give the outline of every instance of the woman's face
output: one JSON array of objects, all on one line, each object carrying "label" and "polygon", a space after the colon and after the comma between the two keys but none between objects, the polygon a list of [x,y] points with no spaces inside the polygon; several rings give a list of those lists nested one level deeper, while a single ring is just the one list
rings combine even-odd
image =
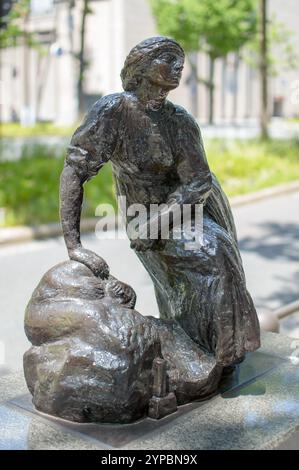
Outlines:
[{"label": "woman's face", "polygon": [[160,54],[153,60],[151,62],[145,73],[146,78],[152,83],[161,87],[169,89],[174,89],[179,85],[181,77],[184,64],[184,59],[182,55],[173,51],[171,52],[167,52],[165,51]]}]

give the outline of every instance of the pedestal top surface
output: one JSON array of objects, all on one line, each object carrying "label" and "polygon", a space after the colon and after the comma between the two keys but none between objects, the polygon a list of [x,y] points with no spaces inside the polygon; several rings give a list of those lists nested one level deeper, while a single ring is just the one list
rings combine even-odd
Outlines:
[{"label": "pedestal top surface", "polygon": [[182,450],[217,449],[254,449],[299,448],[299,341],[271,333],[264,333],[262,339],[262,347],[259,351],[248,356],[235,377],[225,384],[217,396],[204,402],[194,402],[179,408],[178,412],[159,421],[148,419],[129,425],[118,425],[76,424],[53,418],[36,412],[32,406],[22,373],[1,376],[0,393],[0,449],[121,449]]}]

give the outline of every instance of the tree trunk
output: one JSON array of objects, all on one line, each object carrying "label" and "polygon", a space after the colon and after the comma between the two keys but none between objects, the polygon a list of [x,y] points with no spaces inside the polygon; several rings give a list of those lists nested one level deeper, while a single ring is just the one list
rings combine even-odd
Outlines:
[{"label": "tree trunk", "polygon": [[86,23],[87,13],[88,15],[89,0],[83,0],[83,6],[81,23],[80,36],[80,41],[79,62],[79,66],[78,89],[78,97],[79,115],[81,115],[85,112],[84,105],[84,92],[83,87],[84,83],[85,61],[85,39]]},{"label": "tree trunk", "polygon": [[260,124],[261,138],[266,140],[269,136],[268,129],[268,48],[267,25],[267,0],[259,0],[260,4],[260,76],[261,92],[260,115]]},{"label": "tree trunk", "polygon": [[22,112],[23,110],[22,117],[22,125],[26,126],[30,124],[30,76],[29,78],[30,70],[30,52],[28,43],[27,28],[29,13],[26,13],[24,17],[23,24],[24,33],[22,42],[23,50],[23,101]]},{"label": "tree trunk", "polygon": [[211,55],[210,57],[209,76],[209,124],[213,124],[214,122],[214,78],[215,60]]},{"label": "tree trunk", "polygon": [[197,52],[193,52],[188,54],[188,57],[191,69],[189,83],[190,90],[191,104],[191,111],[192,115],[196,118],[198,118],[198,62],[197,64],[198,57]]},{"label": "tree trunk", "polygon": [[234,85],[233,102],[233,106],[232,121],[235,123],[237,121],[238,111],[238,102],[239,82],[239,52],[235,53],[234,62]]},{"label": "tree trunk", "polygon": [[223,120],[224,122],[226,118],[226,101],[227,81],[227,58],[225,55],[222,60],[222,74],[221,93],[221,116]]},{"label": "tree trunk", "polygon": [[253,86],[254,76],[252,67],[248,64],[246,67],[246,95],[245,108],[244,119],[248,119],[252,117],[252,112]]},{"label": "tree trunk", "polygon": [[[41,104],[43,96],[44,89],[46,88],[47,82],[47,77],[49,76],[50,64],[50,54],[49,51],[43,61],[43,57],[38,52],[38,69],[37,76],[36,99],[36,107],[35,112],[36,120],[39,121],[40,112]],[[44,64],[41,63],[44,62]]]}]

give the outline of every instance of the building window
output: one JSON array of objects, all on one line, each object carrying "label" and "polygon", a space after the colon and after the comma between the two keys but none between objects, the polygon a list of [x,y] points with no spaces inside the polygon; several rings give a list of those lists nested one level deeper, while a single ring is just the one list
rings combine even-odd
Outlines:
[{"label": "building window", "polygon": [[31,0],[30,4],[31,14],[34,15],[42,15],[47,14],[52,12],[54,7],[54,0]]}]

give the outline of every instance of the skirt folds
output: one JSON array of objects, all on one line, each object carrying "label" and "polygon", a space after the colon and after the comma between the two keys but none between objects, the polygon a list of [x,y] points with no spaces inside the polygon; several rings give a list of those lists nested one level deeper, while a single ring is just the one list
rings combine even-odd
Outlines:
[{"label": "skirt folds", "polygon": [[229,204],[217,180],[213,177],[212,190],[203,211],[203,235],[202,244],[194,249],[185,249],[190,239],[190,232],[182,230],[181,239],[172,239],[172,233],[162,249],[137,252],[137,254],[153,280],[161,318],[171,318],[176,319],[192,339],[205,351],[214,355],[218,363],[224,367],[240,361],[246,352],[257,350],[260,345],[260,336],[258,319],[254,305],[246,286],[245,277],[237,242],[234,223]]}]

